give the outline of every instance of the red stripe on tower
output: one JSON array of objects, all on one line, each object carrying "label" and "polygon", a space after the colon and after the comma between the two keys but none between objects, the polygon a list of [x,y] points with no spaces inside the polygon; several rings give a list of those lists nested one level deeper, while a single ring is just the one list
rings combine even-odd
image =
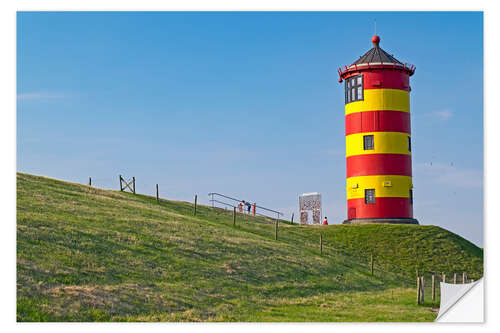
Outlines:
[{"label": "red stripe on tower", "polygon": [[410,91],[409,79],[409,75],[401,75],[401,71],[388,71],[385,69],[383,70],[372,70],[365,76],[364,85],[364,89],[398,89],[408,91]]},{"label": "red stripe on tower", "polygon": [[347,200],[348,214],[348,219],[370,219],[375,217],[378,218],[407,218],[413,216],[413,210],[412,206],[407,198],[389,197],[377,197],[374,204],[365,204],[365,198],[357,199],[351,199]]},{"label": "red stripe on tower", "polygon": [[411,155],[399,154],[367,154],[363,155],[354,155],[346,158],[347,168],[346,166],[347,178],[360,176],[381,175],[395,175],[412,176]]},{"label": "red stripe on tower", "polygon": [[379,131],[390,132],[401,132],[411,134],[410,112],[394,111],[365,111],[363,112],[357,112],[346,115],[345,120],[345,134],[347,135],[364,132],[375,132]]}]

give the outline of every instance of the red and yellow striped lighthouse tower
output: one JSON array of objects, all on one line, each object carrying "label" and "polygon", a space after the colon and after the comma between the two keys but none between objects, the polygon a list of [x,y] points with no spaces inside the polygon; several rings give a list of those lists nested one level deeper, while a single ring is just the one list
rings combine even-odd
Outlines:
[{"label": "red and yellow striped lighthouse tower", "polygon": [[345,121],[346,143],[347,185],[347,204],[348,216],[344,223],[404,223],[419,224],[413,217],[413,194],[411,156],[410,93],[409,77],[414,74],[415,67],[399,61],[379,47],[380,36],[372,36],[373,48],[351,65],[339,70],[340,82],[345,81]]}]

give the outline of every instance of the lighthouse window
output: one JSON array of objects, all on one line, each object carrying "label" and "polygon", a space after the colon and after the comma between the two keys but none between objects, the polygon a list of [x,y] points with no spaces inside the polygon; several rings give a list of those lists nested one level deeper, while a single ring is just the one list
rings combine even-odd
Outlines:
[{"label": "lighthouse window", "polygon": [[363,100],[363,75],[359,75],[346,79],[345,84],[345,102],[346,104],[351,102]]},{"label": "lighthouse window", "polygon": [[411,151],[411,139],[409,135],[408,137],[408,151],[412,152]]},{"label": "lighthouse window", "polygon": [[413,204],[413,192],[410,188],[409,193],[409,198],[410,204]]},{"label": "lighthouse window", "polygon": [[374,148],[374,135],[366,135],[364,136],[363,137],[363,145],[364,150],[373,150]]},{"label": "lighthouse window", "polygon": [[375,189],[365,189],[365,204],[375,204]]}]

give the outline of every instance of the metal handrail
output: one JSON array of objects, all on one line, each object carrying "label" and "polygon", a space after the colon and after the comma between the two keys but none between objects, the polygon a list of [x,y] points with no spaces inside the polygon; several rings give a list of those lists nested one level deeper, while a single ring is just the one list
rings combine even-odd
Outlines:
[{"label": "metal handrail", "polygon": [[[228,206],[234,208],[238,208],[238,207],[226,202],[221,201],[214,199],[209,201],[213,202],[211,201],[218,203],[222,205]],[[267,217],[269,216],[256,212],[255,215],[266,217]]]},{"label": "metal handrail", "polygon": [[[214,202],[218,202],[218,201],[213,199],[213,197],[214,195],[226,198],[237,202],[241,202],[242,201],[241,199],[237,199],[226,195],[214,192],[208,193],[209,196],[212,196],[212,198],[210,201]],[[278,218],[281,215],[285,215],[281,212],[277,211],[267,208],[261,206],[255,205],[256,208],[258,208],[271,212],[278,214]],[[219,203],[225,204],[227,203],[223,203],[219,201]]]},{"label": "metal handrail", "polygon": [[213,199],[209,201],[213,202],[211,201],[215,202],[228,206],[230,206],[234,208],[238,208],[237,207],[231,204],[224,202]]}]

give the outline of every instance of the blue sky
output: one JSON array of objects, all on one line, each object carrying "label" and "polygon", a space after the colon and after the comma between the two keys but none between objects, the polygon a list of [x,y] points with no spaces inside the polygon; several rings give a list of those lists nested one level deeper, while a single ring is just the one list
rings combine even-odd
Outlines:
[{"label": "blue sky", "polygon": [[201,202],[208,204],[208,193],[212,191],[224,193],[285,212],[288,218],[298,207],[298,195],[305,192],[320,192],[323,196],[323,212],[333,224],[346,219],[344,109],[343,86],[338,83],[337,69],[354,61],[370,48],[375,18],[381,47],[401,61],[414,64],[417,68],[411,79],[412,144],[414,195],[414,214],[421,224],[434,224],[455,232],[482,247],[483,237],[483,15],[479,13],[388,13],[379,12],[193,13],[18,13],[17,22],[17,170],[86,184],[90,175],[95,186],[118,189],[118,174],[136,177],[138,192],[152,194],[158,182],[162,197],[191,201],[196,192]]}]

